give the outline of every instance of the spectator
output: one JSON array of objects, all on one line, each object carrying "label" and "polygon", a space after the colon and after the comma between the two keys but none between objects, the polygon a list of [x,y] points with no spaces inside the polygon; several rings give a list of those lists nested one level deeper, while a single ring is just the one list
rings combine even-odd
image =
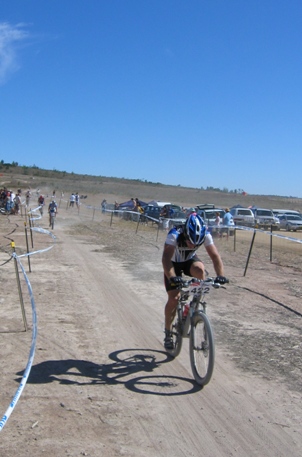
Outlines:
[{"label": "spectator", "polygon": [[69,206],[72,207],[74,207],[75,199],[75,195],[73,192],[70,197],[70,202]]},{"label": "spectator", "polygon": [[226,226],[233,226],[234,224],[233,217],[230,212],[229,208],[226,208],[225,210],[225,214],[223,218],[223,225]]},{"label": "spectator", "polygon": [[78,209],[79,209],[79,196],[78,191],[75,196],[75,202]]},{"label": "spectator", "polygon": [[7,214],[10,214],[11,210],[11,200],[10,195],[11,197],[11,191],[7,190],[6,192],[5,199],[5,210]]},{"label": "spectator", "polygon": [[216,233],[218,237],[221,237],[221,233],[219,227],[221,224],[222,220],[220,216],[220,213],[218,212],[215,213],[216,216],[214,224],[215,228],[213,234]]},{"label": "spectator", "polygon": [[15,197],[14,202],[14,214],[18,214],[20,213],[21,197],[21,193],[18,189],[18,191]]},{"label": "spectator", "polygon": [[31,196],[31,192],[29,188],[26,193],[26,206],[29,206]]},{"label": "spectator", "polygon": [[106,209],[107,202],[106,199],[103,199],[102,204],[101,202],[102,213],[105,213]]},{"label": "spectator", "polygon": [[162,222],[163,230],[164,228],[167,232],[169,229],[169,210],[168,205],[164,205],[160,213],[160,217],[163,218]]},{"label": "spectator", "polygon": [[144,210],[139,201],[137,203],[137,207],[136,209],[139,214],[140,212],[140,219],[139,219],[141,223],[145,222],[146,219],[145,218],[143,215],[144,215]]},{"label": "spectator", "polygon": [[133,205],[133,211],[136,211],[137,207],[137,201],[138,199],[131,198],[131,201]]},{"label": "spectator", "polygon": [[220,214],[221,213],[217,212],[214,214],[216,215],[215,222],[215,226],[219,227],[218,226],[221,224],[222,218],[221,220]]}]

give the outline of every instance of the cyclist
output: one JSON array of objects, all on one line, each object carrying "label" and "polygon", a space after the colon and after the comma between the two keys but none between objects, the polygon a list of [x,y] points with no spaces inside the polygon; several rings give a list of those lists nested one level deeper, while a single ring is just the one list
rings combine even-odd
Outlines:
[{"label": "cyclist", "polygon": [[203,263],[196,254],[197,250],[203,243],[207,252],[213,263],[214,269],[218,278],[220,283],[225,283],[224,270],[223,262],[210,234],[207,230],[205,225],[201,217],[195,213],[191,213],[188,217],[183,225],[173,228],[168,232],[163,250],[162,259],[165,287],[168,295],[168,299],[165,308],[165,334],[164,345],[166,349],[173,349],[173,341],[171,331],[172,324],[175,314],[179,296],[179,291],[177,288],[181,282],[181,277],[182,273],[188,276],[195,277],[199,279],[205,279],[205,268]]},{"label": "cyclist", "polygon": [[52,200],[49,205],[48,207],[49,219],[49,226],[51,226],[51,215],[56,215],[57,213],[57,204],[55,200]]},{"label": "cyclist", "polygon": [[41,216],[43,216],[43,207],[45,204],[45,199],[43,195],[41,194],[38,199],[38,204],[40,208],[39,211],[40,209]]}]

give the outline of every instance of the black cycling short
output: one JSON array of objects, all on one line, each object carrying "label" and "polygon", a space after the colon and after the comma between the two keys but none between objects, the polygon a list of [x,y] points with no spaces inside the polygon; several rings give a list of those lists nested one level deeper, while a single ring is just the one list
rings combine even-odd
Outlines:
[{"label": "black cycling short", "polygon": [[[174,267],[176,276],[182,276],[182,274],[186,275],[187,276],[191,276],[190,271],[192,264],[196,262],[201,262],[201,260],[196,254],[192,259],[182,262],[172,262]],[[171,286],[169,279],[164,274],[164,280],[166,291],[173,290],[177,288],[176,286]]]}]

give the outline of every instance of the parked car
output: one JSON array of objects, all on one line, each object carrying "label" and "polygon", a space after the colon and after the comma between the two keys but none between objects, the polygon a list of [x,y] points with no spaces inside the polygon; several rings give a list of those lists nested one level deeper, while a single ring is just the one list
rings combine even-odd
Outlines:
[{"label": "parked car", "polygon": [[[181,212],[181,207],[178,205],[171,204],[167,204],[165,205],[168,209],[169,215],[169,219],[177,221],[177,223],[181,223],[181,221],[185,221],[186,214]],[[152,205],[148,205],[143,208],[144,210],[144,215],[149,217],[152,218],[153,222],[160,222],[161,217],[160,214],[163,209],[163,206],[158,206]],[[169,226],[174,225],[174,224],[167,221],[168,225]]]},{"label": "parked car", "polygon": [[246,226],[253,227],[255,223],[255,219],[253,211],[249,208],[233,207],[230,211],[233,217],[233,218],[235,225],[242,226]]},{"label": "parked car", "polygon": [[158,222],[160,217],[160,213],[162,209],[162,207],[158,206],[148,205],[144,207],[143,206],[145,216],[148,216],[154,220],[154,222]]},{"label": "parked car", "polygon": [[213,226],[215,224],[216,216],[216,212],[219,212],[220,218],[223,219],[225,212],[223,209],[219,208],[205,209],[201,209],[197,207],[197,214],[199,214],[207,225],[209,226]]},{"label": "parked car", "polygon": [[280,229],[284,229],[288,231],[293,231],[302,230],[302,217],[297,215],[289,214],[283,214],[279,216],[280,225]]},{"label": "parked car", "polygon": [[273,210],[262,208],[253,207],[251,208],[254,214],[255,220],[255,227],[260,228],[276,230],[280,230],[280,222],[278,217],[274,216],[274,215],[272,211]]},{"label": "parked car", "polygon": [[297,215],[301,217],[302,217],[301,213],[298,213],[300,212],[294,210],[278,209],[272,209],[274,216],[278,217],[278,219],[281,215],[286,214]]},{"label": "parked car", "polygon": [[176,211],[171,215],[171,219],[169,221],[169,227],[174,227],[172,226],[184,224],[187,218],[187,214],[184,212],[180,211]]}]

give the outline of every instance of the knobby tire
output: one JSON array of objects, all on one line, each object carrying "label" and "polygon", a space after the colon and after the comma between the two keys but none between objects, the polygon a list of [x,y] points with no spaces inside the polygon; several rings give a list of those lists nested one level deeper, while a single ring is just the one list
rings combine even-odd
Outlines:
[{"label": "knobby tire", "polygon": [[191,325],[190,340],[190,359],[192,372],[196,382],[202,386],[208,384],[212,376],[214,367],[215,352],[213,332],[208,318],[205,313],[199,312],[193,316]]}]

